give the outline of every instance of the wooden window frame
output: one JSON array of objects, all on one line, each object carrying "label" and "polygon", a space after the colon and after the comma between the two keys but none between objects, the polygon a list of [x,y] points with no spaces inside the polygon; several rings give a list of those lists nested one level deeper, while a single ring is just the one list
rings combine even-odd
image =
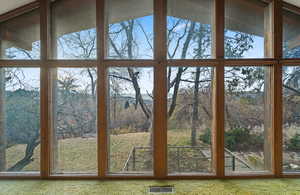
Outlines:
[{"label": "wooden window frame", "polygon": [[[97,60],[57,60],[51,59],[51,13],[50,8],[51,0],[39,0],[16,9],[0,16],[0,23],[38,8],[40,9],[41,60],[0,60],[0,67],[39,67],[41,71],[41,151],[40,175],[21,173],[0,174],[0,179],[206,179],[245,178],[273,178],[300,177],[300,173],[283,174],[282,169],[282,67],[289,65],[300,65],[300,59],[282,59],[282,12],[283,8],[300,13],[300,8],[278,0],[261,0],[269,3],[271,14],[271,23],[269,31],[271,32],[271,40],[267,47],[272,51],[269,59],[224,59],[224,52],[225,3],[225,0],[214,0],[213,7],[213,20],[212,24],[213,34],[213,43],[212,47],[213,59],[195,60],[188,59],[168,60],[165,54],[167,50],[166,42],[167,10],[167,0],[154,0],[154,60],[117,60],[105,59],[105,0],[96,0]],[[224,164],[224,67],[229,66],[267,66],[271,66],[271,77],[272,131],[272,166],[270,174],[225,175]],[[108,175],[108,153],[106,109],[107,105],[106,95],[107,81],[107,68],[116,66],[125,67],[129,66],[138,67],[154,67],[154,137],[153,141],[154,153],[154,176],[130,175]],[[54,67],[97,67],[98,82],[97,115],[98,142],[97,146],[98,164],[98,175],[66,174],[59,175],[51,174],[51,132],[50,121],[51,117],[50,108],[50,84],[51,78],[49,69]],[[193,175],[168,175],[167,170],[167,98],[166,74],[168,66],[189,66],[193,67],[212,66],[215,72],[213,96],[213,164],[215,174]]]}]

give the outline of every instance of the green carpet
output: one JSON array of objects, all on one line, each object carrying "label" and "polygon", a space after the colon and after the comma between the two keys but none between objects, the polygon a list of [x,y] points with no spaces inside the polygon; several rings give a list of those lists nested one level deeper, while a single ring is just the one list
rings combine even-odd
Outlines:
[{"label": "green carpet", "polygon": [[176,193],[172,194],[184,195],[187,194],[196,195],[200,194],[211,195],[215,194],[220,195],[261,195],[278,195],[276,194],[285,195],[300,194],[300,179],[260,179],[258,180],[190,180],[168,181],[148,181],[144,180],[140,181],[133,180],[127,181],[80,181],[76,180],[72,181],[63,181],[59,180],[53,181],[29,180],[16,180],[10,181],[4,180],[0,181],[0,194],[3,195],[87,195],[91,194],[118,195],[139,195],[148,194],[148,186],[167,185],[174,185]]}]

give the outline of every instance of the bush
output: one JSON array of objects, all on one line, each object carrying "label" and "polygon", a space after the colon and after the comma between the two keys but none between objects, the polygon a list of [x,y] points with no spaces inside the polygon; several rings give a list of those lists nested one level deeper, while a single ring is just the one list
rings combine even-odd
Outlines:
[{"label": "bush", "polygon": [[[264,143],[263,136],[262,134],[250,134],[250,130],[245,128],[234,128],[236,129],[232,129],[225,132],[225,147],[230,150],[233,151],[256,151],[262,148]],[[211,143],[211,130],[206,128],[205,132],[198,138],[203,142],[209,144]]]},{"label": "bush", "polygon": [[290,151],[299,152],[300,150],[300,134],[296,134],[287,142],[286,146],[287,144],[287,150]]}]

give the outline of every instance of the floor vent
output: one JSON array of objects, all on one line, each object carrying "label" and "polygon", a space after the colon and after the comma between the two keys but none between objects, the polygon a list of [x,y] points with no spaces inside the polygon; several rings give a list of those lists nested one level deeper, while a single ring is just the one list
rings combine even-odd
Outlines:
[{"label": "floor vent", "polygon": [[173,186],[150,186],[149,191],[151,193],[174,193],[175,191]]}]

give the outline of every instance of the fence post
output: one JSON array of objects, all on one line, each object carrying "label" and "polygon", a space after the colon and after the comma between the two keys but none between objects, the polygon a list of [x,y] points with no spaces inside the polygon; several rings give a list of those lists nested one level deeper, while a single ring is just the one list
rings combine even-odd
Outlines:
[{"label": "fence post", "polygon": [[136,151],[135,146],[133,149],[133,165],[132,165],[133,167],[133,171],[135,171],[135,167],[136,155],[135,157],[136,153],[135,155]]},{"label": "fence post", "polygon": [[232,171],[235,171],[235,157],[236,156],[232,155]]},{"label": "fence post", "polygon": [[177,166],[178,168],[177,167],[179,173],[180,171],[180,149],[181,148],[177,147],[177,151],[176,155],[177,161]]}]

